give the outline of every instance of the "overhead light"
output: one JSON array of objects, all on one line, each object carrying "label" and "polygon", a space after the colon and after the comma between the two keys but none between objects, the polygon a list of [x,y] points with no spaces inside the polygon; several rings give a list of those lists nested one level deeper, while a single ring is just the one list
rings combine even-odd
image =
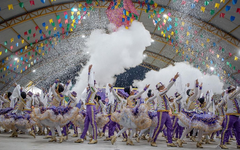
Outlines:
[{"label": "overhead light", "polygon": [[36,70],[31,71],[34,72],[36,72]]},{"label": "overhead light", "polygon": [[89,54],[88,50],[86,53]]},{"label": "overhead light", "polygon": [[86,16],[83,16],[83,19],[86,19]]},{"label": "overhead light", "polygon": [[213,71],[214,69],[214,67],[209,67],[211,68],[209,69]]},{"label": "overhead light", "polygon": [[145,54],[143,54],[143,58],[146,58],[148,56]]},{"label": "overhead light", "polygon": [[71,11],[76,12],[77,12],[77,9],[76,8],[72,8]]},{"label": "overhead light", "polygon": [[165,14],[162,16],[165,18],[167,18],[167,15]]},{"label": "overhead light", "polygon": [[82,38],[85,38],[85,35],[82,35]]},{"label": "overhead light", "polygon": [[151,42],[154,42],[156,40],[151,39]]},{"label": "overhead light", "polygon": [[18,60],[17,56],[14,60]]}]

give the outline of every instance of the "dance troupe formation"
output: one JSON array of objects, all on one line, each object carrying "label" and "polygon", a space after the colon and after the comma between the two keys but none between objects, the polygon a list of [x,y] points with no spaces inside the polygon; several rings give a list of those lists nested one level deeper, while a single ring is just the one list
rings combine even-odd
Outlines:
[{"label": "dance troupe formation", "polygon": [[[157,93],[154,97],[153,91],[149,89],[149,84],[141,91],[136,92],[130,87],[125,87],[124,92],[120,91],[116,92],[111,84],[107,84],[106,89],[106,95],[110,101],[106,102],[97,94],[96,82],[94,79],[92,65],[89,65],[88,84],[79,101],[77,99],[77,93],[74,91],[70,92],[70,81],[65,85],[56,80],[47,93],[44,89],[41,94],[34,95],[31,91],[26,93],[24,88],[19,85],[15,85],[13,92],[7,92],[2,96],[0,96],[1,105],[0,114],[0,126],[7,132],[11,132],[11,137],[18,137],[18,133],[27,133],[35,138],[35,134],[42,135],[49,134],[44,138],[51,138],[48,142],[57,142],[56,133],[59,137],[60,143],[68,139],[69,129],[70,125],[74,130],[73,137],[78,137],[78,127],[82,132],[80,138],[75,141],[75,143],[82,143],[86,140],[86,136],[90,137],[89,144],[97,144],[97,137],[105,136],[106,129],[108,129],[108,133],[105,141],[110,141],[114,145],[118,137],[123,136],[122,142],[126,142],[127,145],[134,145],[132,138],[136,136],[136,142],[140,142],[140,140],[147,140],[152,146],[157,147],[156,141],[159,137],[159,133],[163,131],[163,137],[166,137],[167,146],[172,147],[182,147],[185,143],[184,138],[189,137],[191,131],[191,140],[197,142],[196,147],[201,148],[203,143],[208,144],[211,142],[215,142],[214,138],[220,138],[220,148],[227,149],[227,145],[230,141],[235,140],[232,135],[236,137],[237,148],[240,149],[240,100],[238,96],[240,92],[240,88],[231,86],[222,93],[221,98],[215,98],[209,94],[209,90],[204,96],[202,93],[202,85],[196,79],[194,89],[186,89],[184,93],[176,92],[174,96],[167,97],[167,93],[179,76],[178,73],[172,78],[167,86],[159,82],[156,86]],[[147,98],[144,99],[140,96],[147,91]],[[214,106],[214,112],[209,110],[210,106]],[[178,144],[173,144],[174,140]],[[186,98],[183,96],[186,92]],[[66,104],[66,97],[68,98]],[[170,116],[170,110],[172,115]]]}]

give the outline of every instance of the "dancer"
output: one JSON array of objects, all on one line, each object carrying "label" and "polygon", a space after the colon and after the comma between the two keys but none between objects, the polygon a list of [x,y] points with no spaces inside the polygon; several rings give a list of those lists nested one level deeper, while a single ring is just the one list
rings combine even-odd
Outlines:
[{"label": "dancer", "polygon": [[240,101],[238,98],[237,100],[237,95],[240,94],[240,89],[239,87],[237,88],[233,86],[229,86],[227,90],[226,91],[226,100],[225,98],[227,105],[226,117],[225,121],[226,120],[221,137],[220,147],[223,149],[228,149],[228,148],[225,144],[227,141],[228,140],[227,135],[231,133],[230,132],[231,128],[235,129],[235,135],[237,142],[237,148],[240,148],[240,121],[239,117],[240,113],[240,109],[239,107]]},{"label": "dancer", "polygon": [[153,135],[152,140],[151,146],[156,147],[157,147],[156,141],[158,136],[164,125],[167,127],[167,138],[168,142],[167,146],[172,147],[176,147],[176,146],[173,142],[172,144],[172,140],[171,129],[172,131],[171,119],[168,113],[169,111],[169,102],[168,98],[166,94],[172,86],[176,80],[179,76],[178,72],[170,81],[169,85],[166,87],[160,82],[156,85],[157,91],[158,89],[157,100],[157,108],[158,124],[155,130]]},{"label": "dancer", "polygon": [[[144,133],[150,129],[149,133],[149,137],[148,142],[152,140],[152,138],[154,130],[157,126],[158,121],[157,118],[157,111],[155,109],[155,104],[154,99],[158,96],[154,96],[154,93],[153,95],[152,90],[148,90],[148,94],[147,92],[148,97],[145,99],[145,103],[149,108],[148,114],[150,118],[152,121],[152,123],[150,127],[148,128],[146,128],[140,131],[140,133],[137,138],[136,140],[139,144],[140,140],[140,138],[143,134]],[[144,137],[145,139],[145,136]]]},{"label": "dancer", "polygon": [[[128,95],[127,102],[127,108],[123,108],[121,112],[122,113],[116,113],[118,112],[113,113],[111,119],[116,122],[123,126],[123,129],[120,130],[116,136],[113,136],[111,141],[113,145],[116,141],[117,137],[123,133],[128,129],[132,129],[131,134],[127,140],[127,145],[134,145],[132,141],[132,135],[135,133],[136,129],[136,128],[143,129],[148,128],[151,124],[151,120],[148,116],[147,111],[148,111],[147,106],[141,105],[143,107],[139,107],[140,103],[140,99],[137,99],[148,89],[149,85],[145,86],[144,90],[134,95],[134,91],[130,88],[132,87],[125,87],[124,90],[129,96]],[[136,106],[136,99],[138,100]],[[140,113],[138,114],[137,115],[137,110]]]},{"label": "dancer", "polygon": [[[193,129],[199,129],[197,143],[196,147],[201,148],[202,148],[202,144],[200,141],[204,132],[208,134],[212,134],[211,133],[222,129],[221,125],[222,123],[222,119],[215,115],[210,113],[204,113],[201,109],[200,105],[197,99],[198,99],[199,95],[201,92],[198,91],[198,80],[196,80],[195,90],[194,91],[190,89],[188,90],[187,91],[187,95],[189,96],[186,102],[187,106],[186,111],[184,110],[182,110],[180,114],[178,116],[180,125],[186,127],[186,129],[183,133],[181,138],[178,140],[177,141],[178,146],[181,147],[182,147],[183,142],[183,138]],[[200,91],[202,88],[202,83],[200,86]],[[197,112],[193,111],[196,110]]]},{"label": "dancer", "polygon": [[84,141],[84,139],[88,130],[89,124],[90,123],[92,127],[93,131],[93,140],[92,140],[87,144],[96,144],[97,142],[97,127],[95,113],[96,115],[96,109],[94,101],[95,96],[97,92],[97,89],[94,84],[91,80],[95,80],[89,77],[92,75],[93,77],[93,74],[91,74],[92,65],[89,66],[88,74],[89,78],[88,83],[88,96],[85,103],[86,107],[86,115],[84,125],[84,129],[81,136],[80,135],[80,139],[76,140],[75,143],[83,143]]}]

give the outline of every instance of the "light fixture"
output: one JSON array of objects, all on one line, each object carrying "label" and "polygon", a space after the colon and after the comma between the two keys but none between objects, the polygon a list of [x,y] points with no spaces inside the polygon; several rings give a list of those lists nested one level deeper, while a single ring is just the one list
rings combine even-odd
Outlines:
[{"label": "light fixture", "polygon": [[18,60],[17,56],[14,60]]},{"label": "light fixture", "polygon": [[89,54],[88,50],[86,53]]},{"label": "light fixture", "polygon": [[85,38],[85,35],[82,35],[82,38]]},{"label": "light fixture", "polygon": [[213,71],[214,69],[214,67],[209,67],[211,68],[209,69]]},{"label": "light fixture", "polygon": [[165,14],[162,16],[165,18],[167,18],[167,15]]},{"label": "light fixture", "polygon": [[143,58],[146,58],[148,56],[145,54],[143,54]]},{"label": "light fixture", "polygon": [[154,42],[156,40],[151,39],[151,42]]},{"label": "light fixture", "polygon": [[83,16],[83,19],[86,19],[86,16]]},{"label": "light fixture", "polygon": [[31,71],[34,72],[36,72],[36,70]]},{"label": "light fixture", "polygon": [[76,12],[77,12],[77,9],[76,8],[72,8],[71,11]]}]

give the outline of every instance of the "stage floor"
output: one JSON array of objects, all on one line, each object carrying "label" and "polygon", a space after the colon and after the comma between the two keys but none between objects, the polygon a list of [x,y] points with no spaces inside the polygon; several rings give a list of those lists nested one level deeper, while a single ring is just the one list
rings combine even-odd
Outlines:
[{"label": "stage floor", "polygon": [[[113,146],[110,141],[104,141],[102,140],[106,138],[105,137],[98,139],[98,144],[91,145],[87,144],[88,140],[83,143],[74,143],[74,141],[78,139],[76,138],[72,138],[71,135],[70,135],[68,140],[63,142],[64,143],[50,143],[49,144],[48,139],[43,139],[44,136],[36,136],[36,140],[32,136],[20,134],[18,138],[13,138],[9,137],[10,135],[11,134],[1,133],[0,136],[0,150],[157,150],[176,150],[180,148],[176,147],[174,148],[168,147],[163,137],[159,136],[159,138],[157,142],[158,147],[152,147],[148,144],[146,140],[141,140],[141,142],[137,143],[134,138],[134,146],[127,146],[125,142],[120,142],[122,141],[122,137],[118,138],[116,143]],[[219,143],[219,139],[215,140],[218,141],[211,144],[204,144],[202,149],[206,150],[221,149],[217,146]],[[188,144],[184,144],[182,150],[187,150],[196,149],[196,143],[194,142],[190,142],[188,138],[186,140]],[[234,141],[230,144],[232,145],[226,145],[231,149],[236,149],[236,142]]]}]

